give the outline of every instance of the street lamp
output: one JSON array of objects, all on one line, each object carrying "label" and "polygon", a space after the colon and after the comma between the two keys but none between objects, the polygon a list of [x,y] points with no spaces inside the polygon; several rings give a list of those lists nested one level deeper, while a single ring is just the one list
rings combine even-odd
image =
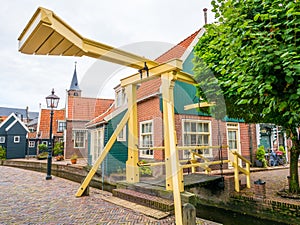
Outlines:
[{"label": "street lamp", "polygon": [[54,89],[52,89],[52,94],[46,97],[47,108],[51,108],[50,117],[50,125],[49,140],[48,149],[47,166],[47,173],[46,180],[48,180],[52,179],[51,173],[52,155],[52,147],[53,143],[52,136],[52,132],[53,116],[54,112],[53,111],[54,108],[57,108],[58,104],[60,98],[54,94]]}]

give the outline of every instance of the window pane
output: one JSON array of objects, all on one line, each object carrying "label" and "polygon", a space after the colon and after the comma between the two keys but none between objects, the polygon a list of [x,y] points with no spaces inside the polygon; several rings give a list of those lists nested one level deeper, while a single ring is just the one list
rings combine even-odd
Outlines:
[{"label": "window pane", "polygon": [[191,131],[190,124],[189,122],[185,122],[184,125],[184,131],[188,132]]},{"label": "window pane", "polygon": [[209,136],[207,135],[203,135],[203,144],[208,146],[209,144]]},{"label": "window pane", "polygon": [[197,123],[197,132],[202,132],[203,131],[202,126],[202,124],[201,123]]},{"label": "window pane", "polygon": [[192,132],[196,132],[196,123],[191,123],[191,130]]},{"label": "window pane", "polygon": [[197,137],[196,139],[197,135],[191,135],[191,145],[193,146],[197,145],[197,141],[196,143]]},{"label": "window pane", "polygon": [[209,128],[208,123],[204,123],[203,126],[204,127],[203,131],[205,132],[209,132]]}]

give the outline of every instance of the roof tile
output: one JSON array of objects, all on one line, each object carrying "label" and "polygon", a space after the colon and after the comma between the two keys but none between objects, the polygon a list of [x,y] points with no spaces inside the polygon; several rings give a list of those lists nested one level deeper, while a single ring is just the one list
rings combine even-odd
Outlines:
[{"label": "roof tile", "polygon": [[[50,135],[49,133],[50,129],[50,114],[51,110],[49,109],[41,109],[40,121],[38,133],[40,134],[40,137],[38,138],[44,139],[48,139]],[[57,121],[60,120],[65,120],[65,109],[60,109],[62,110],[54,110],[53,119],[53,136],[60,137],[64,136],[62,132],[57,132],[58,130],[58,125]]]},{"label": "roof tile", "polygon": [[104,112],[110,107],[114,100],[112,99],[102,99],[94,98],[80,97],[68,96],[68,118],[66,119],[73,120],[84,120],[88,121],[103,113]]}]

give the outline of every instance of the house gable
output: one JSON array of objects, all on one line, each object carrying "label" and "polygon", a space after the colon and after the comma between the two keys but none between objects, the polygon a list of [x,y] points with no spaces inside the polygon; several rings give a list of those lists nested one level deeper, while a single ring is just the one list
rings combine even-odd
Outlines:
[{"label": "house gable", "polygon": [[27,132],[29,132],[28,128],[27,128],[21,120],[13,113],[7,118],[6,119],[2,124],[1,122],[0,129],[1,134],[3,132],[8,132],[11,128],[15,126],[16,122],[17,123]]},{"label": "house gable", "polygon": [[30,131],[26,128],[24,128],[23,124],[16,120],[14,121],[5,129],[8,135],[25,135]]}]

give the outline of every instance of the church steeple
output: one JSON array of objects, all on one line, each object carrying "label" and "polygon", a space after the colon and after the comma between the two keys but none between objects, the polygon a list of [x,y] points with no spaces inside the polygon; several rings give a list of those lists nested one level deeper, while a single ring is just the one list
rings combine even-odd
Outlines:
[{"label": "church steeple", "polygon": [[79,87],[77,76],[76,66],[77,62],[75,62],[75,66],[73,75],[71,83],[70,88],[68,91],[68,95],[71,96],[78,96],[80,97],[81,95],[81,91]]}]

